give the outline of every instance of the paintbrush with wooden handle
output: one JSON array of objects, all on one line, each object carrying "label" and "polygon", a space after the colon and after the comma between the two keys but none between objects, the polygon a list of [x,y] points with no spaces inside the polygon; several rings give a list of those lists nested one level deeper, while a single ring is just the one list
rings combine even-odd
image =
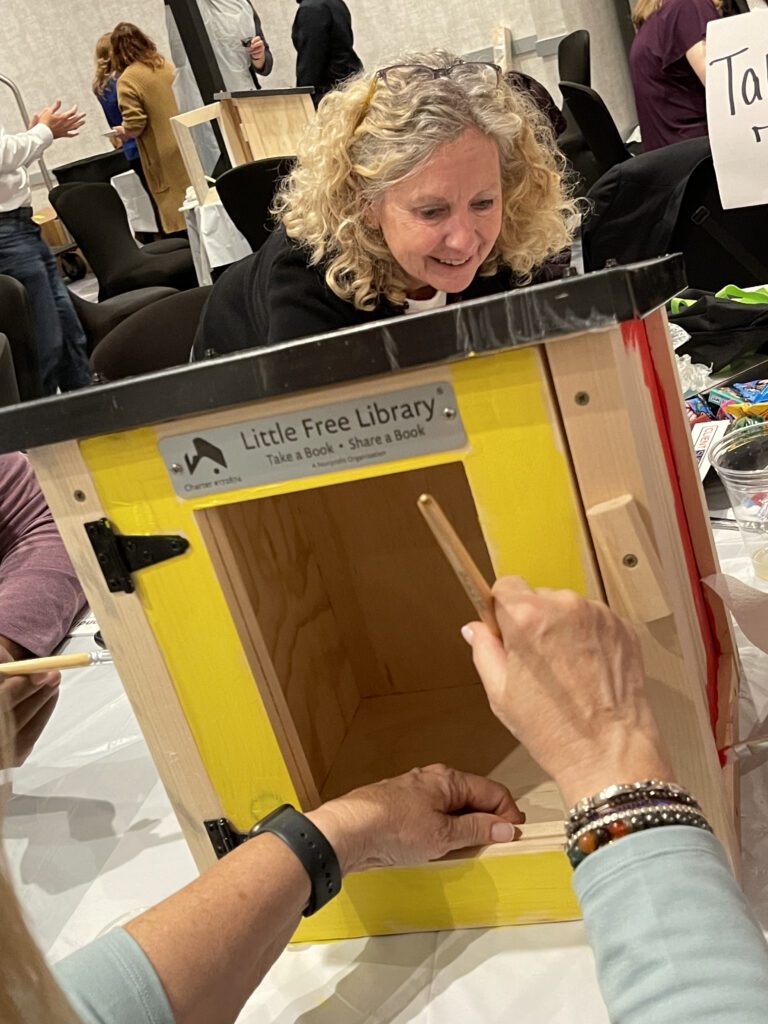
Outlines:
[{"label": "paintbrush with wooden handle", "polygon": [[26,675],[51,671],[64,670],[98,664],[111,664],[113,660],[110,651],[101,651],[66,654],[1,663],[0,664],[0,675]]},{"label": "paintbrush with wooden handle", "polygon": [[418,507],[483,623],[498,637],[500,633],[493,609],[493,599],[490,587],[437,501],[430,494],[422,494],[418,499]]}]

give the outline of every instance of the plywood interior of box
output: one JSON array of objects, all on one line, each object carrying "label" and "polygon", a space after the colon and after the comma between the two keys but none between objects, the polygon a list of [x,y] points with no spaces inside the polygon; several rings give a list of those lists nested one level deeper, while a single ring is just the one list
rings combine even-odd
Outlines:
[{"label": "plywood interior of box", "polygon": [[[317,799],[326,799],[359,785],[437,761],[504,781],[520,799],[530,822],[562,820],[563,810],[556,789],[490,712],[459,628],[476,614],[416,508],[417,497],[426,490],[436,497],[489,581],[495,575],[462,464],[451,464],[260,499],[202,511],[215,542],[217,570],[237,597],[240,613],[239,627],[280,743],[285,746],[286,764],[306,764]],[[301,751],[287,749],[298,742]]]}]

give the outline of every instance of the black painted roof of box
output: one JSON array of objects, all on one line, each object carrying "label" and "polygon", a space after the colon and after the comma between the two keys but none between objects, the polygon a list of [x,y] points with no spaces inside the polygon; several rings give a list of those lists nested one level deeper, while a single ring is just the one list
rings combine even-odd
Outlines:
[{"label": "black painted roof of box", "polygon": [[100,435],[322,387],[539,343],[578,332],[598,329],[651,313],[686,286],[682,256],[676,255],[537,285],[436,310],[268,347],[248,349],[229,356],[183,366],[0,409],[0,453]]}]

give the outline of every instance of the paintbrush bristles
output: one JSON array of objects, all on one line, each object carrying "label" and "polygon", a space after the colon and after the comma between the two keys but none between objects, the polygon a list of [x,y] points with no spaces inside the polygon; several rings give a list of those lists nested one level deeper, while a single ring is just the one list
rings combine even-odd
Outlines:
[{"label": "paintbrush bristles", "polygon": [[482,621],[496,636],[500,635],[493,608],[493,600],[490,587],[437,501],[429,494],[422,494],[418,499],[417,504],[420,511]]}]

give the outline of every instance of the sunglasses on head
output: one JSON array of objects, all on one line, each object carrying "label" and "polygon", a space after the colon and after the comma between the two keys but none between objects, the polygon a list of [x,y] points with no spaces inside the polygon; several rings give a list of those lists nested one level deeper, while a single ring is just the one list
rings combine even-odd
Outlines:
[{"label": "sunglasses on head", "polygon": [[443,78],[486,78],[490,84],[499,85],[502,79],[502,68],[494,63],[474,61],[458,61],[446,67],[435,67],[419,64],[397,64],[378,70],[374,76],[374,81],[380,81],[388,86],[407,85],[420,80],[428,81]]}]

